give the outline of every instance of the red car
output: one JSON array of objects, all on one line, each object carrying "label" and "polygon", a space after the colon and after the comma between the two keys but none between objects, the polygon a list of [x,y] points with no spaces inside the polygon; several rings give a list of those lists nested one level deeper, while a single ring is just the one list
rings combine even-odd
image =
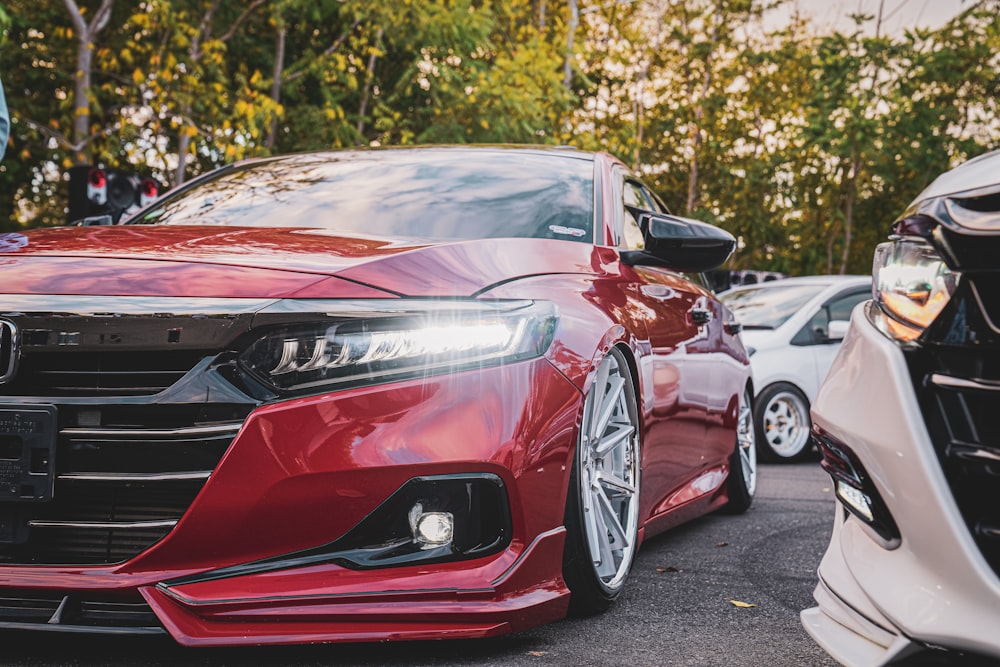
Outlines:
[{"label": "red car", "polygon": [[77,226],[3,235],[0,248],[0,628],[122,633],[167,633],[183,645],[266,644],[491,636],[560,619],[571,608],[603,610],[620,594],[642,539],[713,509],[744,510],[752,503],[756,470],[748,360],[731,315],[696,276],[724,261],[735,246],[731,235],[710,225],[676,217],[623,165],[609,156],[563,149],[456,147],[319,153],[246,162],[218,170],[156,201],[122,225],[92,218]]}]

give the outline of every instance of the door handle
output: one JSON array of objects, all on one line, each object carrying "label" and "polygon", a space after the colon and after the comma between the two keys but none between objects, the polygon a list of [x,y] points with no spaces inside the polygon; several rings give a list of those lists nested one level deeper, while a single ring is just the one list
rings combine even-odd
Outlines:
[{"label": "door handle", "polygon": [[710,323],[713,319],[714,315],[712,311],[707,309],[695,307],[690,311],[691,313],[692,320],[695,324],[702,325]]}]

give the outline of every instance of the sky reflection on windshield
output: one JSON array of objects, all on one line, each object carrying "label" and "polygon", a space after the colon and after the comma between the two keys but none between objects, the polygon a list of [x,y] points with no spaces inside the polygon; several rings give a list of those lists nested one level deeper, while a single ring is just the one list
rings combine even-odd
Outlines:
[{"label": "sky reflection on windshield", "polygon": [[314,227],[347,234],[395,238],[404,237],[438,240],[508,237],[555,238],[588,242],[593,240],[593,162],[570,153],[543,152],[532,153],[497,150],[426,149],[325,154],[294,156],[229,170],[177,196],[165,198],[160,206],[129,224],[213,225],[263,227]]}]

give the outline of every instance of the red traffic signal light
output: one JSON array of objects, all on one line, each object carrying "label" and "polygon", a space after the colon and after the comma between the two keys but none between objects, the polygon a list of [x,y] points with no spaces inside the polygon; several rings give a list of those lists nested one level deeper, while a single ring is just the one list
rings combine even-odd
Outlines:
[{"label": "red traffic signal light", "polygon": [[81,166],[69,168],[70,194],[67,221],[72,222],[88,217],[109,214],[116,223],[125,215],[149,204],[157,198],[162,190],[161,184],[149,177],[141,178],[135,174],[123,171],[97,167]]}]

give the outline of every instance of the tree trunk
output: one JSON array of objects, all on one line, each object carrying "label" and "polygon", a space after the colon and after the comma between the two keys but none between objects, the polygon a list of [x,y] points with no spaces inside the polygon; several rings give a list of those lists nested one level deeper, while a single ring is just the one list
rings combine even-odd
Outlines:
[{"label": "tree trunk", "polygon": [[[277,33],[276,50],[273,74],[273,79],[271,91],[271,96],[276,105],[280,103],[280,99],[285,48],[287,32],[287,27],[282,23]],[[278,115],[276,110],[270,126],[269,133],[267,138],[265,144],[269,151],[273,151],[276,144],[276,138],[278,126]]]},{"label": "tree trunk", "polygon": [[564,64],[564,77],[563,84],[566,89],[570,89],[572,84],[572,64],[574,49],[574,43],[575,33],[579,23],[579,12],[577,0],[568,0],[569,4],[570,16],[567,31],[567,47],[566,56]]},{"label": "tree trunk", "polygon": [[[690,98],[694,113],[694,120],[689,134],[691,141],[692,156],[690,160],[687,204],[687,214],[692,214],[698,205],[698,190],[699,168],[698,159],[702,144],[702,126],[705,113],[704,101],[708,96],[712,82],[712,68],[714,64],[714,54],[720,40],[718,23],[721,19],[722,8],[721,3],[716,6],[716,16],[712,25],[711,48],[705,57],[703,73],[700,92],[696,98],[692,91]],[[693,88],[688,80],[689,90]]]},{"label": "tree trunk", "polygon": [[73,164],[78,165],[85,165],[90,162],[89,157],[84,149],[90,140],[90,92],[94,45],[93,41],[109,21],[113,0],[103,0],[93,15],[91,22],[87,24],[75,0],[63,0],[68,12],[77,38],[77,61],[74,76],[74,114],[72,140]]},{"label": "tree trunk", "polygon": [[77,67],[74,77],[74,109],[73,132],[73,161],[75,165],[84,165],[91,162],[83,149],[88,140],[90,120],[89,105],[89,93],[91,85],[92,52],[91,45],[84,35],[80,35],[77,51]]},{"label": "tree trunk", "polygon": [[644,126],[645,120],[644,95],[649,66],[648,60],[642,68],[636,85],[635,98],[636,136],[636,143],[634,152],[632,169],[638,171],[641,164],[641,154],[644,137]]},{"label": "tree trunk", "polygon": [[857,183],[860,176],[861,162],[861,155],[856,151],[852,157],[851,170],[848,179],[844,213],[844,244],[842,252],[839,274],[844,275],[847,270],[853,233],[853,216],[857,195]]},{"label": "tree trunk", "polygon": [[831,229],[827,237],[826,256],[826,267],[825,274],[832,274],[833,268],[833,262],[834,248],[833,248],[836,236],[835,231]]},{"label": "tree trunk", "polygon": [[[186,181],[186,172],[187,154],[190,148],[190,136],[187,134],[186,129],[182,124],[180,133],[178,139],[178,145],[177,166],[175,172],[173,187],[181,186]],[[189,119],[191,110],[190,105],[186,105],[184,109],[184,117]]]},{"label": "tree trunk", "polygon": [[379,28],[376,35],[375,43],[369,57],[367,65],[365,84],[362,91],[358,114],[359,118],[356,128],[359,137],[359,141],[363,142],[363,135],[366,123],[365,120],[370,91],[374,78],[374,71],[377,60],[376,50],[381,42],[384,32],[382,28]]}]

